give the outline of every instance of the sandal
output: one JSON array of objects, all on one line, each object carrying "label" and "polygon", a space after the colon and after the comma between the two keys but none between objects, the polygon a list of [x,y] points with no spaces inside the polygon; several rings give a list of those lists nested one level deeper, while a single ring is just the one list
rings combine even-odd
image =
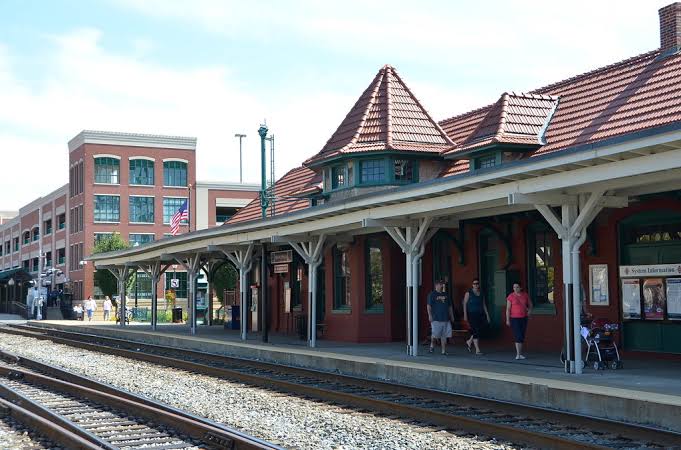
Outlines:
[{"label": "sandal", "polygon": [[469,353],[472,353],[473,349],[472,351],[472,347],[471,344],[467,343],[466,342],[466,346]]}]

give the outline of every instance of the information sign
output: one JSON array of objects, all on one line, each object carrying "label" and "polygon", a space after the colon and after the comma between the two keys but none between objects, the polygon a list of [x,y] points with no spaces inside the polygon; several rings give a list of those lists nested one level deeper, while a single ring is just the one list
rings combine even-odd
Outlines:
[{"label": "information sign", "polygon": [[671,320],[681,320],[681,278],[669,278],[666,280],[667,290],[667,317]]},{"label": "information sign", "polygon": [[663,287],[663,278],[648,278],[644,280],[643,287],[644,309],[644,318],[647,320],[663,320],[666,303],[666,294]]},{"label": "information sign", "polygon": [[639,279],[622,279],[622,299],[623,319],[641,319],[641,308],[640,285]]}]

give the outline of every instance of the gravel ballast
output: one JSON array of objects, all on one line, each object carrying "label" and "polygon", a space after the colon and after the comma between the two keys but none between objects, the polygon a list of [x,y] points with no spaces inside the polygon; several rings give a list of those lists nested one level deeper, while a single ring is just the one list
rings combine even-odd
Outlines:
[{"label": "gravel ballast", "polygon": [[26,337],[0,334],[0,348],[15,354],[58,366],[109,384],[165,403],[238,429],[244,432],[289,448],[308,449],[504,449],[514,448],[507,444],[466,436],[458,436],[440,429],[355,411],[351,409],[298,398],[285,394],[142,362],[80,349]]}]

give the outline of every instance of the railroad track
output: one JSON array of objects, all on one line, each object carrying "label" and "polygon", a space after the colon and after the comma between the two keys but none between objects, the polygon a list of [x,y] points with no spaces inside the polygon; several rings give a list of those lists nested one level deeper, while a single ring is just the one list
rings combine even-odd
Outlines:
[{"label": "railroad track", "polygon": [[125,357],[268,388],[322,401],[346,405],[374,412],[441,426],[454,431],[479,434],[539,448],[681,448],[681,435],[673,432],[602,419],[474,397],[429,390],[330,373],[187,350],[169,348],[116,338],[111,338],[82,333],[25,326],[14,326],[0,331],[48,340],[76,347]]},{"label": "railroad track", "polygon": [[282,449],[274,445],[175,409],[49,365],[1,352],[0,356],[6,363],[0,363],[0,408],[19,422],[68,449],[139,449],[143,448],[166,449],[231,449],[235,450]]}]

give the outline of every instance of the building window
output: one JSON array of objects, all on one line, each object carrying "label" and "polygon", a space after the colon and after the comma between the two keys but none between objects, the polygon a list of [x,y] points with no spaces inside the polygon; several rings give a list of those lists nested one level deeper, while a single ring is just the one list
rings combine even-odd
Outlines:
[{"label": "building window", "polygon": [[163,163],[164,175],[164,186],[174,186],[187,187],[187,163],[182,162],[178,161],[166,161]]},{"label": "building window", "polygon": [[132,159],[130,162],[130,179],[128,183],[138,185],[154,185],[154,162],[146,159]]},{"label": "building window", "polygon": [[30,261],[28,260],[23,260],[22,265],[22,266],[25,271],[29,271],[30,269]]},{"label": "building window", "polygon": [[475,164],[475,169],[483,169],[495,167],[497,164],[497,155],[488,155],[477,158]]},{"label": "building window", "polygon": [[361,183],[380,183],[385,181],[385,167],[384,160],[368,160],[360,162],[360,179]]},{"label": "building window", "polygon": [[[176,294],[176,298],[187,298],[187,272],[166,272],[165,281],[165,290],[167,291],[173,289]],[[175,278],[179,280],[179,288],[171,288],[171,278]]]},{"label": "building window", "polygon": [[661,243],[662,242],[681,241],[681,224],[677,223],[670,223],[668,224],[661,224],[647,225],[635,227],[629,227],[622,230],[622,240],[623,244]]},{"label": "building window", "polygon": [[129,199],[129,221],[137,223],[154,223],[154,197],[136,197],[131,196]]},{"label": "building window", "polygon": [[402,183],[407,183],[415,181],[414,172],[414,161],[410,160],[400,159],[394,159],[394,173],[395,181]]},{"label": "building window", "polygon": [[32,239],[33,241],[37,241],[39,239],[40,235],[40,231],[39,227],[35,227],[32,231]]},{"label": "building window", "polygon": [[52,221],[53,220],[49,219],[44,222],[44,227],[43,225],[45,235],[48,235],[52,233]]},{"label": "building window", "polygon": [[52,254],[51,252],[47,252],[45,258],[45,267],[49,267],[48,268],[52,266]]},{"label": "building window", "polygon": [[129,233],[129,245],[131,246],[142,245],[148,243],[153,242],[156,236],[153,234]]},{"label": "building window", "polygon": [[[187,199],[185,198],[163,198],[163,224],[170,224],[171,218],[179,209]],[[181,223],[186,224],[188,223],[186,219],[183,219]]]},{"label": "building window", "polygon": [[10,254],[11,252],[11,244],[9,240],[5,242],[5,254]]},{"label": "building window", "polygon": [[239,208],[227,207],[221,207],[217,206],[216,209],[216,224],[218,225],[222,223],[226,222],[234,215],[235,215]]},{"label": "building window", "polygon": [[58,230],[61,230],[65,228],[66,217],[65,214],[60,214],[58,217]]},{"label": "building window", "polygon": [[94,195],[94,222],[120,222],[120,196],[98,195]]},{"label": "building window", "polygon": [[95,183],[112,184],[120,184],[120,179],[119,175],[120,169],[120,162],[118,159],[109,157],[102,157],[98,158],[95,158]]},{"label": "building window", "polygon": [[381,241],[376,239],[368,239],[366,245],[366,310],[383,310],[383,263]]},{"label": "building window", "polygon": [[31,232],[27,231],[23,233],[23,245],[26,245],[30,243],[31,239],[30,233]]},{"label": "building window", "polygon": [[349,255],[347,249],[341,249],[336,246],[333,249],[333,262],[334,284],[334,309],[349,309],[351,306],[351,276],[349,262]]},{"label": "building window", "polygon": [[109,237],[113,235],[113,233],[103,232],[105,233],[94,233],[94,244],[97,245],[101,240]]},{"label": "building window", "polygon": [[57,250],[57,254],[58,262],[59,265],[63,265],[65,262],[65,257],[66,251],[65,253],[65,248],[62,248]]},{"label": "building window", "polygon": [[17,237],[18,238],[14,238],[14,252],[20,251],[19,250],[19,238]]},{"label": "building window", "polygon": [[39,258],[36,257],[32,259],[32,271],[35,272],[39,271]]},{"label": "building window", "polygon": [[337,189],[345,187],[347,184],[347,166],[336,166],[331,168],[331,185],[332,189]]},{"label": "building window", "polygon": [[133,282],[129,284],[128,303],[136,297],[137,298],[150,299],[152,290],[151,279],[148,274],[143,271],[138,271],[136,274],[136,279],[133,279]]},{"label": "building window", "polygon": [[539,305],[544,304],[554,304],[555,280],[555,270],[552,245],[556,236],[554,232],[543,226],[529,227],[528,245],[529,249],[529,291],[530,296],[535,304]]}]

